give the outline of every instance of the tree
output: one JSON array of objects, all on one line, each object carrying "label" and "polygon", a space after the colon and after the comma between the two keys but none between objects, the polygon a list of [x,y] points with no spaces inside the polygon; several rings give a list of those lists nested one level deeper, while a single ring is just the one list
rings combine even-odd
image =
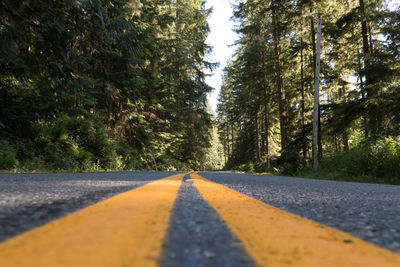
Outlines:
[{"label": "tree", "polygon": [[[206,94],[212,89],[204,83],[204,68],[213,66],[204,60],[210,48],[204,43],[209,30],[206,19],[210,11],[204,9],[204,1],[195,0],[179,1],[164,0],[58,1],[41,0],[37,1],[3,1],[0,5],[0,46],[0,93],[1,97],[0,122],[2,129],[0,136],[17,151],[16,156],[20,162],[35,161],[44,168],[66,169],[75,168],[129,168],[152,168],[152,158],[156,157],[162,168],[181,168],[191,160],[203,161],[209,142],[210,117],[206,111]],[[63,160],[54,161],[64,157],[69,166],[63,166]]]},{"label": "tree", "polygon": [[[231,142],[227,134],[222,140],[226,147],[227,167],[236,167],[245,164],[255,164],[259,166],[276,166],[289,173],[293,173],[310,161],[310,153],[312,130],[312,113],[315,71],[316,49],[315,13],[323,17],[322,32],[321,71],[321,103],[319,111],[318,150],[321,158],[322,153],[328,157],[335,153],[393,134],[398,130],[395,112],[398,106],[391,101],[397,99],[395,91],[398,86],[398,58],[389,54],[397,55],[397,32],[392,25],[397,25],[398,13],[385,9],[384,1],[337,0],[323,1],[311,0],[267,1],[249,0],[239,2],[235,9],[234,18],[238,23],[238,31],[240,38],[237,42],[238,49],[224,74],[224,81],[220,97],[219,114],[220,132],[227,127],[235,129],[235,141]],[[359,132],[364,131],[364,137],[360,139]],[[227,144],[234,147],[229,149]]]}]

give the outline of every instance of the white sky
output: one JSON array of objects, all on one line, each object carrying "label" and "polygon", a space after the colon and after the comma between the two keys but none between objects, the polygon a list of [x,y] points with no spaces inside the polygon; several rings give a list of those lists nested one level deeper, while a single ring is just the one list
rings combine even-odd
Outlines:
[{"label": "white sky", "polygon": [[[390,0],[388,1],[389,3],[389,9],[393,11],[394,10],[400,7],[400,0]],[[217,1],[219,0],[215,0]]]},{"label": "white sky", "polygon": [[230,19],[232,15],[232,9],[231,4],[235,0],[208,0],[206,4],[207,8],[213,7],[213,11],[208,20],[211,31],[207,39],[207,43],[213,47],[213,51],[209,56],[209,61],[214,62],[219,62],[220,64],[219,68],[214,71],[212,76],[206,78],[206,82],[215,90],[209,94],[208,99],[214,111],[216,110],[217,100],[222,80],[222,72],[225,67],[228,60],[234,52],[234,47],[227,47],[233,44],[237,37],[236,33],[233,30],[234,23]]}]

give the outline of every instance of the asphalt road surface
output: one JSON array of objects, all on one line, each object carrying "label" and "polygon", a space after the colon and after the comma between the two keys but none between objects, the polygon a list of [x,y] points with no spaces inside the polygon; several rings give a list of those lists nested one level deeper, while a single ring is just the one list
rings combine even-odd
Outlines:
[{"label": "asphalt road surface", "polygon": [[400,186],[331,181],[299,178],[243,174],[205,172],[200,174],[206,178],[224,185],[235,190],[279,208],[333,227],[352,234],[364,240],[372,242],[400,253]]},{"label": "asphalt road surface", "polygon": [[51,174],[0,174],[0,241],[1,241],[60,217],[67,214],[118,194],[146,184],[152,181],[174,174],[170,172],[113,172],[111,173],[74,173],[69,174],[65,173]]},{"label": "asphalt road surface", "polygon": [[[171,186],[172,198],[167,196],[153,203],[171,203],[170,208],[166,207],[160,210],[171,210],[164,215],[150,207],[148,213],[152,220],[142,229],[135,225],[137,231],[154,232],[160,224],[160,245],[152,244],[148,246],[160,247],[160,251],[152,249],[157,255],[153,261],[160,266],[252,266],[263,265],[256,257],[246,241],[229,222],[229,213],[236,213],[234,201],[225,203],[231,209],[225,212],[219,203],[204,193],[208,191],[217,190],[215,195],[232,194],[224,189],[208,187],[208,182],[201,183],[195,176],[184,175],[180,172],[117,172],[113,173],[47,174],[0,174],[0,240],[5,244],[25,232],[87,207],[127,191],[149,187],[149,192],[156,192],[161,195]],[[400,252],[400,186],[366,184],[247,174],[237,174],[226,172],[199,172],[201,176],[226,187],[250,197],[250,205],[261,205],[251,199],[256,199],[277,208],[332,227],[379,246],[393,252],[389,258]],[[159,184],[153,182],[176,174],[182,174],[176,176],[175,184]],[[158,217],[167,216],[167,226],[157,222]],[[153,198],[147,193],[143,193],[143,204]],[[351,243],[354,241],[345,239],[343,243]],[[238,195],[239,201],[244,198]],[[150,266],[151,261],[144,264]],[[128,209],[134,213],[133,208]]]}]

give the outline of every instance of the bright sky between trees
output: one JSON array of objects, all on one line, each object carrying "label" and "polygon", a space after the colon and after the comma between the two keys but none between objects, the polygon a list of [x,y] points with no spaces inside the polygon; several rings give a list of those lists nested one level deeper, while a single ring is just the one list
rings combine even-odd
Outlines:
[{"label": "bright sky between trees", "polygon": [[215,90],[207,96],[214,111],[216,112],[217,100],[222,80],[223,69],[225,68],[227,62],[234,52],[234,47],[228,47],[233,44],[237,37],[236,33],[233,31],[234,23],[230,19],[232,15],[232,4],[235,0],[208,0],[206,6],[208,8],[213,8],[213,12],[208,20],[211,31],[207,40],[207,43],[213,47],[213,51],[209,56],[209,61],[214,62],[220,62],[219,68],[214,71],[212,76],[206,78],[206,82]]},{"label": "bright sky between trees", "polygon": [[[232,46],[237,38],[237,34],[233,30],[234,26],[234,22],[229,19],[232,17],[233,11],[232,3],[233,5],[236,0],[208,0],[206,4],[206,8],[213,8],[213,12],[209,18],[208,21],[211,31],[207,39],[207,43],[213,47],[213,51],[209,56],[209,61],[220,63],[219,67],[214,71],[212,76],[207,77],[206,82],[215,89],[209,94],[208,99],[214,111],[216,111],[218,96],[222,82],[223,69],[224,69],[229,59],[235,52],[235,48]],[[388,6],[392,11],[400,6],[400,0],[388,0]]]}]

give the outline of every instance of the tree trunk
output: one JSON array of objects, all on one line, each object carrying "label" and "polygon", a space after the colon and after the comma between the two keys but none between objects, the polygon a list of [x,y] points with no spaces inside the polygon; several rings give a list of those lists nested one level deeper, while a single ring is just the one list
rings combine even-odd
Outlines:
[{"label": "tree trunk", "polygon": [[265,106],[265,150],[267,158],[267,168],[270,168],[270,159],[269,142],[269,127],[270,129],[269,120],[269,112],[268,103],[266,99],[264,104]]},{"label": "tree trunk", "polygon": [[334,142],[335,152],[336,154],[339,150],[338,147],[338,140],[336,139],[338,139],[336,134],[334,134]]},{"label": "tree trunk", "polygon": [[[265,122],[264,124],[261,116],[260,121],[260,143],[261,143],[260,145],[261,149],[259,150],[264,151],[265,151],[265,138],[263,138],[263,134],[265,133]],[[261,151],[261,158],[263,154]]]},{"label": "tree trunk", "polygon": [[309,6],[311,16],[310,19],[311,34],[312,50],[313,62],[312,67],[314,75],[313,74],[315,80],[315,73],[316,55],[316,46],[315,33],[316,35],[315,29],[314,20],[312,16],[313,12],[312,1],[310,1],[310,8]]},{"label": "tree trunk", "polygon": [[370,53],[374,53],[374,50],[372,38],[371,28],[369,24],[367,24],[367,28],[369,37],[369,49]]},{"label": "tree trunk", "polygon": [[367,56],[370,52],[369,44],[368,39],[368,33],[366,17],[364,2],[363,0],[359,0],[359,4],[360,12],[362,16],[362,20],[361,24],[362,30],[363,48],[364,60],[365,66],[369,66],[369,60]]},{"label": "tree trunk", "polygon": [[[365,86],[363,81],[363,77],[361,73],[362,66],[361,61],[361,56],[359,52],[359,49],[357,49],[358,51],[358,63],[359,71],[358,69],[359,75],[361,95],[361,96],[364,101],[366,100],[366,95]],[[364,111],[363,114],[363,122],[364,134],[365,140],[367,140],[369,135],[368,130],[368,120],[367,116]]]},{"label": "tree trunk", "polygon": [[260,160],[261,149],[260,148],[260,137],[259,128],[258,117],[256,113],[255,120],[255,128],[256,132],[255,130],[256,136],[256,152],[257,162],[261,161]]},{"label": "tree trunk", "polygon": [[[362,18],[361,25],[361,30],[363,45],[363,52],[364,68],[366,69],[365,74],[365,86],[367,95],[367,99],[370,99],[376,96],[377,93],[374,87],[372,86],[374,82],[370,74],[370,66],[371,62],[369,57],[371,52],[371,49],[368,36],[368,29],[366,12],[364,2],[364,0],[359,0],[359,7]],[[370,104],[368,114],[369,114],[368,119],[368,125],[370,133],[370,136],[375,137],[377,136],[380,122],[378,111],[376,106]]]},{"label": "tree trunk", "polygon": [[[316,46],[315,33],[316,35],[315,29],[314,20],[312,16],[313,14],[313,10],[312,1],[309,2],[309,6],[311,17],[310,17],[311,37],[312,44],[313,60],[313,65],[314,81],[316,78],[316,51]],[[318,133],[318,137],[316,141],[317,143],[318,151],[313,151],[313,157],[314,159],[314,154],[318,154],[318,159],[321,159],[323,154],[322,141],[322,135],[320,119],[320,110],[318,107],[318,125],[317,129]],[[316,89],[314,86],[314,90]]]},{"label": "tree trunk", "polygon": [[[305,125],[305,107],[304,88],[304,64],[303,45],[303,38],[301,37],[301,84],[301,112],[302,132],[302,147],[303,157],[306,158],[307,153],[306,138],[305,129],[304,131]],[[301,32],[302,30],[303,26],[301,24]]]},{"label": "tree trunk", "polygon": [[286,116],[286,106],[285,91],[281,67],[281,62],[280,57],[281,53],[280,40],[280,24],[278,20],[279,16],[277,8],[273,3],[272,10],[273,29],[274,47],[275,59],[276,77],[277,89],[279,108],[280,127],[281,139],[281,148],[283,152],[286,149],[287,141]]},{"label": "tree trunk", "polygon": [[321,117],[321,113],[320,109],[321,109],[319,106],[318,111],[318,160],[321,160],[323,157],[322,137]]},{"label": "tree trunk", "polygon": [[345,150],[345,151],[349,150],[349,140],[348,135],[346,131],[344,131],[342,135],[343,141],[343,150]]},{"label": "tree trunk", "polygon": [[231,139],[232,137],[231,150],[233,156],[234,142],[234,123],[232,123],[231,128]]},{"label": "tree trunk", "polygon": [[[321,38],[321,20],[322,19],[318,18],[318,36],[317,47],[316,60],[315,71],[314,75],[315,75],[314,98],[314,108],[313,131],[313,142],[312,157],[312,161],[313,169],[317,169],[317,164],[319,157],[322,153],[322,143],[320,143],[320,138],[321,138],[319,134],[320,130],[320,121],[319,98],[319,83],[320,61]],[[318,152],[317,145],[319,148],[319,154]]]},{"label": "tree trunk", "polygon": [[227,156],[229,162],[230,157],[230,153],[229,138],[229,125],[227,124],[226,132],[227,146]]},{"label": "tree trunk", "polygon": [[227,160],[227,155],[226,144],[226,140],[227,139],[223,138],[223,142],[224,154],[224,166],[226,166]]}]

